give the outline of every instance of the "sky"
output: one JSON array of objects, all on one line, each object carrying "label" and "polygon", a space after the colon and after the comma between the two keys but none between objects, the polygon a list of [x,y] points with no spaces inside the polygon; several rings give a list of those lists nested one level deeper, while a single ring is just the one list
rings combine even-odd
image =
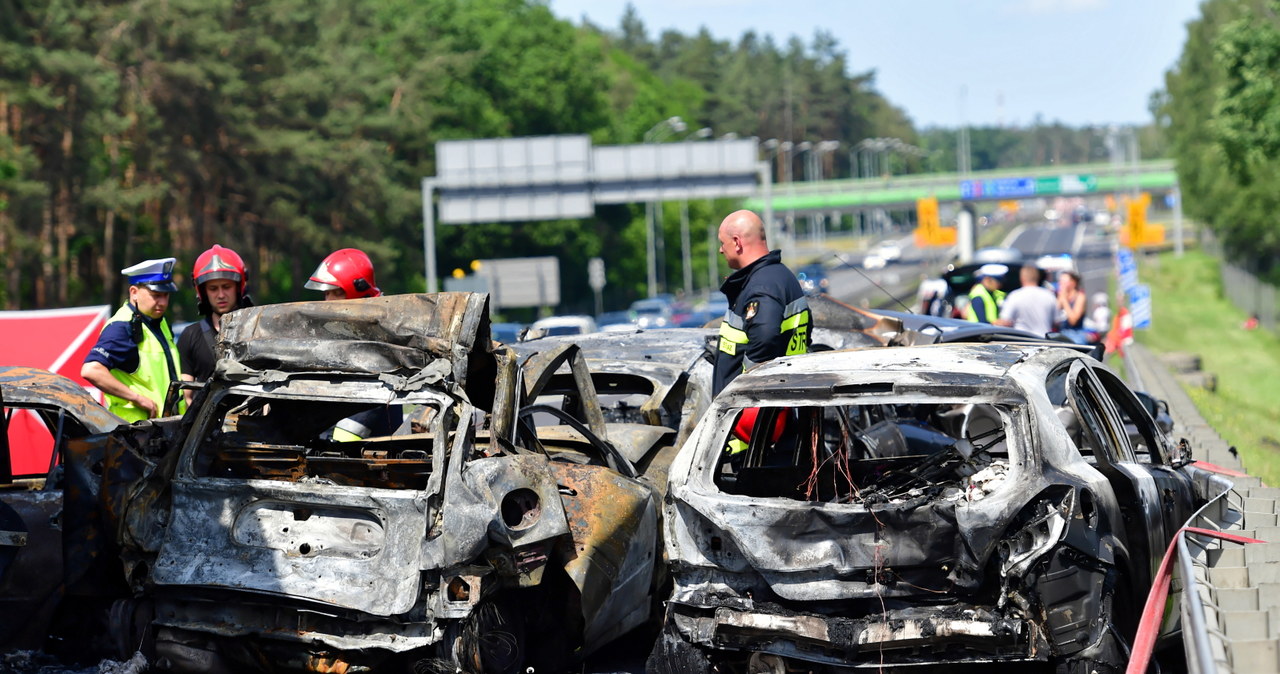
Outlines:
[{"label": "sky", "polygon": [[[1186,38],[1186,24],[1200,14],[1197,0],[633,0],[651,38],[670,28],[690,35],[705,25],[715,37],[735,41],[747,30],[772,35],[779,45],[797,35],[808,43],[820,28],[833,34],[847,54],[851,72],[876,71],[876,88],[896,105],[904,109],[918,127],[973,125],[1029,125],[1039,116],[1046,122],[1059,121],[1069,125],[1150,123],[1148,100],[1153,91],[1163,88],[1164,74],[1177,61]],[[549,0],[553,13],[579,24],[582,18],[607,29],[616,30],[629,0]]]}]

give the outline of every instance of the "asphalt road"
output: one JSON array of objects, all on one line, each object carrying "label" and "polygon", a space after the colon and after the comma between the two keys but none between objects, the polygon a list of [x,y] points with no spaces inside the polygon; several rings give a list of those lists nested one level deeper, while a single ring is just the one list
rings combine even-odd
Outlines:
[{"label": "asphalt road", "polygon": [[[841,258],[844,264],[829,271],[831,295],[837,299],[856,306],[877,307],[893,302],[894,297],[916,310],[914,289],[922,278],[935,278],[941,275],[948,261],[944,257],[950,251],[916,248],[912,236],[896,239],[903,251],[902,259],[877,270],[862,270],[862,255],[847,255]],[[1042,255],[1071,254],[1077,270],[1081,273],[1083,288],[1088,296],[1107,290],[1108,278],[1112,271],[1110,240],[1105,229],[1091,224],[1065,225],[1047,221],[1018,227],[1005,238],[1001,246],[1019,249],[1031,261]]]}]

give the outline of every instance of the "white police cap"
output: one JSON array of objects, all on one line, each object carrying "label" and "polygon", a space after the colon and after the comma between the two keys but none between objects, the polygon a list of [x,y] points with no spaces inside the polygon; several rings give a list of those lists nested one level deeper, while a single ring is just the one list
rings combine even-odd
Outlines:
[{"label": "white police cap", "polygon": [[1007,266],[1002,264],[985,264],[976,271],[975,275],[977,278],[990,277],[998,277],[1006,275],[1009,270]]},{"label": "white police cap", "polygon": [[159,259],[150,259],[121,270],[121,274],[128,276],[130,285],[140,285],[157,292],[164,292],[168,293],[177,292],[178,288],[173,281],[172,272],[177,260],[172,257]]}]

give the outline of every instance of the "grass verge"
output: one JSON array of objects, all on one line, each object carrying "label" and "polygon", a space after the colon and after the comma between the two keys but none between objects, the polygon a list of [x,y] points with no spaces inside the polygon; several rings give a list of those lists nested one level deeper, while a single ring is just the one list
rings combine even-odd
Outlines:
[{"label": "grass verge", "polygon": [[1270,485],[1280,485],[1280,362],[1280,338],[1265,330],[1244,330],[1242,325],[1248,316],[1223,296],[1218,261],[1197,249],[1178,258],[1169,252],[1140,262],[1141,279],[1151,287],[1153,309],[1152,330],[1137,331],[1137,340],[1158,353],[1183,350],[1200,354],[1203,370],[1217,374],[1218,381],[1216,393],[1193,387],[1186,389],[1199,411],[1228,443],[1235,446],[1247,471]]}]

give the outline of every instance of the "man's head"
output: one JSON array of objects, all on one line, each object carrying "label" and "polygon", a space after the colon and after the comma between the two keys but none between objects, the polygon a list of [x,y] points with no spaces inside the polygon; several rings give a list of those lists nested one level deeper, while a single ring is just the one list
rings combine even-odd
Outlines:
[{"label": "man's head", "polygon": [[239,255],[232,250],[216,244],[198,257],[193,268],[192,279],[196,289],[200,313],[222,315],[236,309],[244,295],[247,278],[245,266]]},{"label": "man's head", "polygon": [[172,277],[172,272],[176,259],[171,258],[151,259],[121,270],[129,279],[129,301],[141,314],[154,319],[163,316],[169,303],[170,293],[178,291]]},{"label": "man's head", "polygon": [[768,253],[769,249],[765,237],[764,224],[756,214],[746,209],[733,212],[723,220],[719,229],[720,253],[724,256],[729,267],[735,270],[746,267]]},{"label": "man's head", "polygon": [[382,293],[376,285],[373,266],[368,256],[359,249],[348,248],[335,251],[325,258],[306,283],[305,288],[324,292],[324,300],[336,300],[352,298],[379,297]]},{"label": "man's head", "polygon": [[1032,287],[1039,286],[1041,282],[1041,270],[1034,265],[1023,265],[1020,270],[1020,279],[1022,287]]}]

